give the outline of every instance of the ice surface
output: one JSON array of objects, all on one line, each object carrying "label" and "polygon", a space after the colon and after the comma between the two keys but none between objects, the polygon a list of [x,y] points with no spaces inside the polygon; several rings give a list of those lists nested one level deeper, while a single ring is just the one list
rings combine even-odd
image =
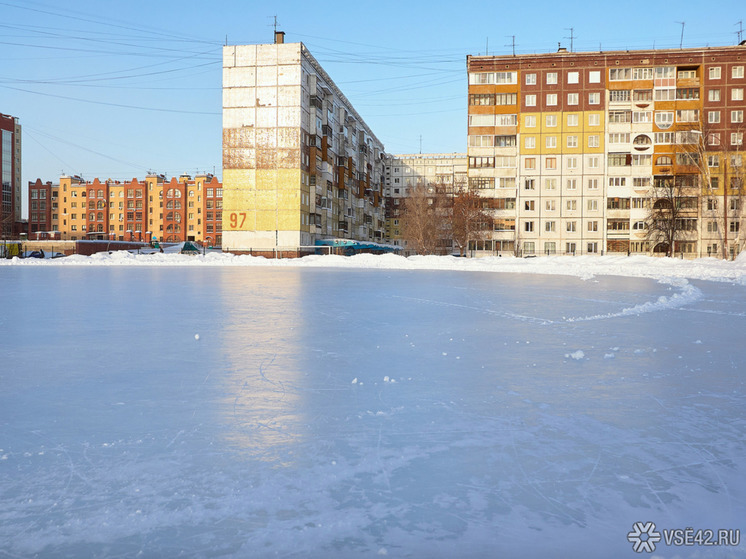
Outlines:
[{"label": "ice surface", "polygon": [[[588,267],[570,277],[474,271],[399,269],[384,265],[325,267],[313,264],[199,266],[196,260],[165,260],[174,265],[146,266],[129,257],[115,257],[133,266],[92,266],[80,256],[81,264],[0,265],[5,307],[0,318],[0,557],[498,557],[634,557],[627,535],[636,521],[654,521],[659,528],[746,528],[746,395],[744,390],[746,293],[738,263],[709,272],[697,263],[681,273],[662,273],[641,262],[632,277],[606,277]],[[743,549],[668,548],[659,543],[657,556],[743,556]],[[692,276],[730,281],[696,281]]]}]

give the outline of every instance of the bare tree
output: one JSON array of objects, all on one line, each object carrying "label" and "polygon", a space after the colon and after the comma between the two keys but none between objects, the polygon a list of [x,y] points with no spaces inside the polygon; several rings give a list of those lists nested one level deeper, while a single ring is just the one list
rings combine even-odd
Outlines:
[{"label": "bare tree", "polygon": [[451,226],[454,248],[458,247],[461,256],[465,256],[467,252],[469,241],[483,240],[489,232],[489,227],[492,222],[492,218],[484,209],[485,199],[478,195],[474,188],[460,188],[453,196],[451,218]]},{"label": "bare tree", "polygon": [[404,201],[403,216],[403,235],[407,242],[409,248],[413,250],[418,254],[436,254],[444,252],[444,244],[450,237],[448,213],[450,204],[446,189],[441,185],[419,183],[411,189]]}]

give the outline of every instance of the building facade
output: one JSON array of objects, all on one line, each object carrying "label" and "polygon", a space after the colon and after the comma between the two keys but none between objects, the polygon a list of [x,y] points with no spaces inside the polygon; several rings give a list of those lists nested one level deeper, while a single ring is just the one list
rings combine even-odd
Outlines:
[{"label": "building facade", "polygon": [[21,127],[18,118],[0,113],[0,144],[2,153],[0,159],[0,238],[8,239],[17,235],[16,224],[20,222],[21,214]]},{"label": "building facade", "polygon": [[31,240],[50,238],[65,240],[109,240],[149,242],[154,239],[165,242],[176,242],[194,240],[218,246],[222,243],[222,185],[214,176],[207,174],[193,177],[186,175],[170,179],[153,174],[142,180],[134,179],[130,181],[98,180],[86,181],[78,176],[62,176],[58,184],[35,182],[29,182],[29,236]]},{"label": "building facade", "polygon": [[386,155],[385,162],[385,177],[386,241],[396,246],[407,247],[407,243],[403,236],[404,207],[404,200],[409,194],[412,188],[418,185],[436,185],[450,191],[467,186],[467,157],[465,153],[445,153],[443,154],[410,154]]},{"label": "building facade", "polygon": [[[746,46],[691,49],[582,53],[559,52],[539,55],[468,56],[468,184],[492,200],[493,230],[487,251],[508,251],[524,254],[648,253],[672,251],[686,256],[735,255],[743,248],[742,229],[744,101]],[[672,184],[677,188],[675,246],[650,239],[651,213],[662,206],[661,191]]]},{"label": "building facade", "polygon": [[313,245],[317,239],[342,238],[369,241],[384,241],[385,217],[383,199],[383,146],[340,90],[302,43],[284,43],[284,34],[276,33],[275,44],[225,46],[223,52],[223,180],[224,184],[223,245],[225,249],[237,251],[291,249]]}]

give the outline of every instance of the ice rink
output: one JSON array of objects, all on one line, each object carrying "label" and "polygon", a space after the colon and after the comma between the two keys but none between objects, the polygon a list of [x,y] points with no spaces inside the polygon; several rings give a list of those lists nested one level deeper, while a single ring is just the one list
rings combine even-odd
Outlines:
[{"label": "ice rink", "polygon": [[[639,557],[626,537],[635,522],[654,522],[658,529],[746,529],[746,286],[735,282],[602,276],[576,277],[470,271],[293,267],[0,265],[4,297],[0,332],[0,557],[334,557],[480,558],[485,557]],[[658,542],[655,557],[745,557],[746,547],[674,547]]]}]

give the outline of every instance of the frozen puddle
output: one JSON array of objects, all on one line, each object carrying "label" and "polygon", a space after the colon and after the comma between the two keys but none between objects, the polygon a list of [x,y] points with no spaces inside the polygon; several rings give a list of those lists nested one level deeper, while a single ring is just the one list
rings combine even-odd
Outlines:
[{"label": "frozen puddle", "polygon": [[[0,557],[496,557],[635,556],[627,536],[635,522],[654,522],[660,528],[746,529],[746,469],[743,319],[746,314],[746,287],[727,283],[611,277],[579,278],[475,272],[235,267],[146,267],[0,266],[6,298],[0,328],[3,365],[0,383]],[[656,554],[685,556],[704,552],[697,548],[668,548],[660,541]],[[707,556],[743,555],[742,548],[706,548]]]}]

